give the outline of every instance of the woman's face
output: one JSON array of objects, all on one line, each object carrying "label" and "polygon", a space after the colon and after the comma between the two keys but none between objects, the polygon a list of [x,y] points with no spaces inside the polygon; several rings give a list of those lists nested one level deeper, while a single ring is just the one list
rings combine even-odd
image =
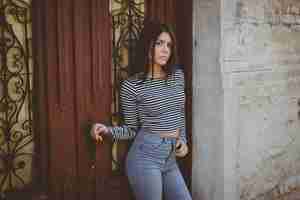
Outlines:
[{"label": "woman's face", "polygon": [[162,32],[158,37],[156,41],[155,40],[154,51],[154,65],[157,65],[162,66],[166,65],[171,55],[172,47],[172,40],[168,32]]}]

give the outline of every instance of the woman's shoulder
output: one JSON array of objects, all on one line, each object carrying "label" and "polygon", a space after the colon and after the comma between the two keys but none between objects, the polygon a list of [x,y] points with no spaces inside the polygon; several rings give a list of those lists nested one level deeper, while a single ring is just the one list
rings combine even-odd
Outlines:
[{"label": "woman's shoulder", "polygon": [[143,78],[144,73],[143,72],[139,72],[131,75],[126,79],[125,80],[125,81],[130,83],[132,84],[136,84],[140,82]]},{"label": "woman's shoulder", "polygon": [[176,66],[175,64],[173,70],[174,68],[174,74],[176,79],[180,79],[184,80],[184,69],[183,65],[181,65],[177,64]]},{"label": "woman's shoulder", "polygon": [[[131,75],[123,81],[124,83],[125,84],[134,85],[136,86],[140,84],[138,83],[143,83],[143,82],[145,78],[145,73],[143,72],[138,72]],[[175,79],[184,79],[184,69],[183,65],[177,64],[173,66],[172,73],[175,77]]]},{"label": "woman's shoulder", "polygon": [[146,73],[143,72],[138,72],[134,74],[129,77],[131,79],[135,81],[139,81],[143,79],[144,78],[144,74]]},{"label": "woman's shoulder", "polygon": [[142,79],[143,72],[142,74],[142,72],[140,73],[136,73],[132,75],[131,75],[127,78],[122,81],[122,85],[126,87],[128,87],[135,88],[137,85]]}]

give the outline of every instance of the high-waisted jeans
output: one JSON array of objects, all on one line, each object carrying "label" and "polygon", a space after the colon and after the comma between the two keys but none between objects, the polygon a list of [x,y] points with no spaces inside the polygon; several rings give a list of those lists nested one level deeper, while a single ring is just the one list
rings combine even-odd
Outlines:
[{"label": "high-waisted jeans", "polygon": [[128,153],[126,163],[126,170],[130,185],[137,200],[162,200],[164,196],[164,200],[192,200],[191,196],[188,190],[178,167],[174,150],[176,139],[174,138],[163,138],[157,134],[148,132],[147,130],[142,128],[139,131]]}]

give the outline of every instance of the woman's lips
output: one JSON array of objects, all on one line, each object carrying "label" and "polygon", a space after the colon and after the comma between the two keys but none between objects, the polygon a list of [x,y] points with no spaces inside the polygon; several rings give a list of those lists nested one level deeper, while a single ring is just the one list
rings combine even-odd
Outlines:
[{"label": "woman's lips", "polygon": [[168,57],[166,56],[161,56],[160,59],[164,60],[168,60]]}]

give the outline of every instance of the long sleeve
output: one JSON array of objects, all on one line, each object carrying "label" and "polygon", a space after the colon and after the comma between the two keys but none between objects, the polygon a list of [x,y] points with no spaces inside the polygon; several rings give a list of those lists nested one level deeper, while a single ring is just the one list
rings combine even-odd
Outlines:
[{"label": "long sleeve", "polygon": [[181,86],[182,90],[183,94],[184,92],[184,96],[185,102],[184,100],[183,106],[181,110],[181,121],[180,125],[181,123],[180,130],[180,139],[185,143],[187,143],[186,130],[186,124],[185,107],[186,100],[185,91],[185,82],[184,73],[182,69],[178,69],[179,75],[178,84]]},{"label": "long sleeve", "polygon": [[129,139],[133,139],[135,136],[137,132],[138,126],[138,110],[136,100],[136,94],[137,96],[135,84],[133,83],[128,79],[122,82],[120,92],[120,97],[121,111],[123,115],[124,119],[124,123],[120,126],[114,126],[108,127],[109,130],[112,135],[113,138],[117,140]]}]

